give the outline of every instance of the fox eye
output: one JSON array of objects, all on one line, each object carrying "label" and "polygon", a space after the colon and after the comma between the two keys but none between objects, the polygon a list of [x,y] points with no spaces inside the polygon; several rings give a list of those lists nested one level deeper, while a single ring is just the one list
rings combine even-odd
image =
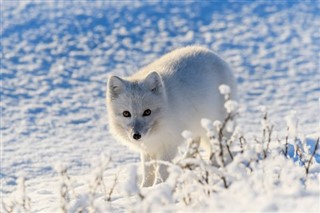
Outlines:
[{"label": "fox eye", "polygon": [[143,116],[149,116],[151,114],[151,110],[149,109],[147,109],[143,112]]},{"label": "fox eye", "polygon": [[124,111],[123,114],[124,117],[131,117],[131,113],[128,111]]}]

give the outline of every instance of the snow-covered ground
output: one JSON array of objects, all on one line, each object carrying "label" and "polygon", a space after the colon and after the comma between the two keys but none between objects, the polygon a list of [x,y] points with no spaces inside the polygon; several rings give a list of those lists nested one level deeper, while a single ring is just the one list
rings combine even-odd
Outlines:
[{"label": "snow-covered ground", "polygon": [[[5,199],[10,197],[17,186],[18,178],[23,175],[26,179],[26,191],[31,200],[32,212],[56,212],[60,207],[60,180],[55,168],[56,163],[61,163],[67,167],[70,175],[86,184],[86,177],[102,154],[112,157],[104,173],[106,188],[111,187],[115,175],[129,165],[139,162],[139,156],[117,142],[109,135],[105,103],[106,80],[109,73],[113,72],[119,75],[129,74],[173,49],[192,44],[202,45],[213,50],[223,57],[234,69],[238,81],[239,103],[242,108],[239,124],[245,133],[255,135],[260,128],[260,114],[259,106],[265,105],[277,131],[285,130],[285,117],[294,109],[297,113],[300,131],[307,135],[319,134],[320,108],[320,31],[320,2],[316,0],[304,1],[279,0],[269,1],[247,1],[173,2],[151,1],[147,2],[133,1],[52,1],[15,1],[3,0],[1,4],[1,114],[1,194]],[[258,203],[262,200],[273,199],[275,195],[279,195],[279,200],[264,208],[257,206],[246,210],[269,211],[295,210],[295,202],[304,202],[306,211],[320,210],[316,202],[319,198],[320,187],[317,182],[314,186],[317,190],[289,198],[279,192],[255,197],[256,190],[241,192],[241,188],[236,187],[222,193],[217,199],[231,197],[244,212],[252,200]],[[129,203],[122,195],[120,189],[116,189],[114,203],[111,209],[126,211]],[[201,210],[221,210],[236,211],[226,202],[215,202],[208,206],[202,206]],[[249,199],[241,200],[242,204],[236,199],[247,195]],[[289,204],[285,207],[286,198]]]}]

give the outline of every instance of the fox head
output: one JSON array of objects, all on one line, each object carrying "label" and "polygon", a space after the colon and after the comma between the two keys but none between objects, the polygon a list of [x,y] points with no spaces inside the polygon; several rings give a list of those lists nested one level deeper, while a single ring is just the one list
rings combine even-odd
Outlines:
[{"label": "fox head", "polygon": [[161,76],[156,72],[152,72],[141,80],[126,80],[116,76],[112,76],[108,79],[107,94],[107,107],[111,132],[115,133],[125,140],[133,143],[142,142],[147,138],[159,127],[161,118],[163,116],[166,109],[166,97],[165,90]]}]

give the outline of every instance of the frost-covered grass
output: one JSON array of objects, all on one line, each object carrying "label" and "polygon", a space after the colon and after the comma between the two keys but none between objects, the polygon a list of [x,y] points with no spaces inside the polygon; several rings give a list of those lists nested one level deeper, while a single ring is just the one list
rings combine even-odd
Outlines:
[{"label": "frost-covered grass", "polygon": [[[224,135],[222,141],[217,141],[217,135],[208,132],[212,140],[212,145],[217,147],[214,151],[216,160],[204,160],[200,154],[198,141],[185,132],[186,142],[180,154],[174,163],[164,162],[157,162],[168,165],[170,174],[168,179],[163,183],[149,188],[139,188],[137,165],[130,165],[125,172],[118,173],[111,184],[105,182],[103,175],[110,160],[102,156],[88,177],[72,177],[67,174],[67,169],[60,166],[56,167],[60,177],[60,192],[60,200],[55,200],[59,203],[61,212],[102,212],[115,210],[114,205],[122,211],[144,212],[157,211],[189,211],[193,210],[204,211],[301,211],[316,212],[319,208],[318,198],[320,194],[319,189],[320,172],[319,161],[319,140],[309,140],[310,147],[307,146],[307,141],[299,138],[281,138],[273,137],[270,130],[263,129],[261,137],[250,142],[246,140],[244,135],[238,132],[233,135],[231,141],[225,141]],[[4,212],[32,211],[31,198],[26,193],[24,179],[20,178],[17,190],[9,198],[4,200]],[[232,151],[232,161],[223,165],[218,143],[222,143],[224,148],[229,144]],[[220,129],[209,129],[218,133]],[[221,166],[217,167],[215,162],[220,162]],[[315,163],[316,154],[319,162]],[[117,187],[118,194],[113,194]],[[123,200],[119,201],[119,195]],[[286,152],[288,146],[290,151]],[[120,175],[122,180],[118,181]]]},{"label": "frost-covered grass", "polygon": [[[117,203],[113,194],[116,188],[120,189],[117,195],[125,199],[118,203],[121,211],[139,212],[170,211],[288,211],[300,211],[315,212],[319,210],[320,158],[320,134],[317,139],[306,139],[302,132],[298,130],[298,121],[293,111],[286,119],[287,123],[286,136],[282,137],[274,133],[275,126],[268,118],[268,113],[265,107],[261,107],[262,114],[261,125],[261,134],[249,140],[239,126],[234,127],[236,118],[239,112],[237,102],[229,99],[230,89],[227,85],[220,85],[220,94],[225,96],[225,107],[227,115],[224,121],[212,121],[202,118],[201,123],[210,141],[212,152],[206,160],[200,149],[200,139],[193,137],[192,132],[186,130],[181,134],[185,139],[174,162],[151,162],[168,166],[169,175],[168,179],[157,185],[146,188],[139,188],[139,175],[137,165],[130,165],[125,172],[118,172],[111,184],[105,184],[104,175],[111,158],[103,156],[93,165],[91,174],[87,176],[85,187],[81,179],[85,177],[72,177],[68,175],[67,168],[60,165],[56,165],[56,170],[60,176],[60,211],[65,212],[99,212],[114,211],[113,203]],[[32,210],[30,197],[26,192],[24,178],[20,178],[17,189],[3,204],[5,212],[23,211],[28,212]],[[228,132],[233,134],[227,137]],[[119,177],[123,180],[118,181]]]}]

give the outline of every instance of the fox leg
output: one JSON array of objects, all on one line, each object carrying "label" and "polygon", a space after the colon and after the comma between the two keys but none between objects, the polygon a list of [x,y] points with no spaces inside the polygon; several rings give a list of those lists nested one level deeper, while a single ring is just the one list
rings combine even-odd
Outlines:
[{"label": "fox leg", "polygon": [[141,159],[143,175],[142,176],[142,182],[141,186],[144,187],[146,187],[153,186],[155,182],[156,177],[155,173],[156,174],[157,167],[155,163],[153,163],[149,162],[153,160],[150,156],[142,154],[141,155]]}]

